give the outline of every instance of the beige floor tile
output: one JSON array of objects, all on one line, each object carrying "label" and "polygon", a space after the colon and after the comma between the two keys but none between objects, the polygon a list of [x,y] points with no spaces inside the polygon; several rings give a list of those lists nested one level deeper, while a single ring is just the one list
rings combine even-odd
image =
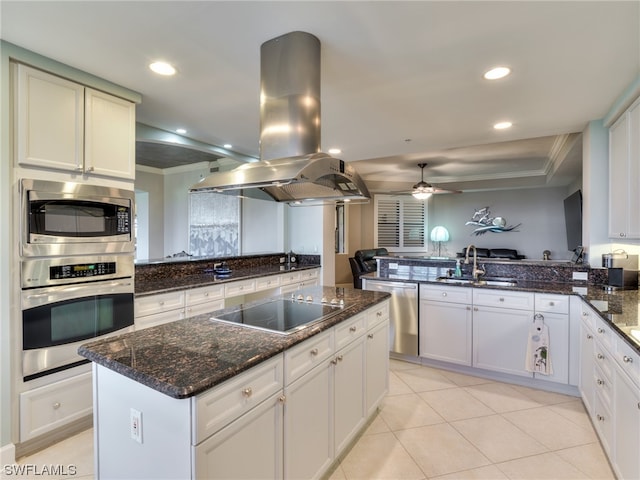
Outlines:
[{"label": "beige floor tile", "polygon": [[513,385],[513,388],[528,398],[543,405],[551,405],[575,401],[577,397],[572,396],[559,393],[546,391],[523,386]]},{"label": "beige floor tile", "polygon": [[341,467],[347,480],[364,479],[362,480],[385,479],[401,480],[406,479],[422,479],[426,477],[398,440],[391,432],[382,434],[363,436],[344,459],[341,463]]},{"label": "beige floor tile", "polygon": [[369,435],[382,433],[386,433],[391,431],[380,415],[378,414],[374,420],[372,421],[363,434],[364,435]]},{"label": "beige floor tile", "polygon": [[414,363],[400,360],[396,359],[389,359],[389,369],[392,371],[406,370],[409,369],[418,368],[422,365]]},{"label": "beige floor tile", "polygon": [[607,459],[599,443],[596,442],[591,444],[556,451],[555,453],[564,460],[572,464],[584,474],[586,478],[597,480],[614,480],[615,476],[612,471]]},{"label": "beige floor tile", "polygon": [[508,477],[494,465],[485,466],[442,476],[431,477],[431,480],[508,480]]},{"label": "beige floor tile", "polygon": [[417,369],[404,370],[395,372],[397,376],[415,392],[420,392],[457,387],[457,385],[442,374],[441,371],[427,367],[415,368]]},{"label": "beige floor tile", "polygon": [[480,401],[461,388],[448,389],[423,392],[419,394],[427,403],[447,421],[453,421],[495,414],[496,413]]},{"label": "beige floor tile", "polygon": [[549,453],[518,459],[496,465],[512,480],[559,480],[563,479],[576,480],[584,478],[584,474],[570,463],[561,458],[553,452]]},{"label": "beige floor tile", "polygon": [[586,444],[596,442],[597,438],[593,430],[579,426],[566,418],[546,407],[542,407],[533,409],[504,413],[502,416],[511,422],[544,445],[550,450],[557,450]]},{"label": "beige floor tile", "polygon": [[487,465],[491,463],[483,454],[450,425],[445,423],[395,432],[396,436],[425,474],[429,477],[451,473]]},{"label": "beige floor tile", "polygon": [[410,394],[406,395],[400,395],[386,398],[379,414],[387,425],[393,431],[430,425],[440,423],[444,423],[444,419],[423,400],[416,394]]},{"label": "beige floor tile", "polygon": [[494,463],[505,461],[546,452],[547,448],[536,440],[499,415],[494,415],[452,422],[452,426]]},{"label": "beige floor tile", "polygon": [[464,387],[466,391],[496,412],[501,413],[539,407],[539,403],[528,398],[516,390],[513,386],[501,383],[486,384]]},{"label": "beige floor tile", "polygon": [[[93,451],[93,429],[88,429],[58,443],[46,449],[29,456],[23,457],[18,460],[17,464],[29,464],[39,466],[61,465],[71,468],[75,471],[75,475],[47,475],[46,478],[51,479],[89,478],[93,478],[94,474]],[[34,478],[43,478],[42,473]],[[23,476],[19,478],[31,478]]]},{"label": "beige floor tile", "polygon": [[593,429],[593,425],[581,399],[578,399],[570,402],[548,406],[549,409],[559,414],[584,428]]},{"label": "beige floor tile", "polygon": [[389,373],[389,389],[388,396],[399,395],[410,393],[414,393],[413,392],[410,387],[405,383],[391,370]]},{"label": "beige floor tile", "polygon": [[440,373],[459,386],[467,386],[484,384],[489,383],[494,383],[494,381],[485,378],[468,375],[456,372],[452,372],[447,370],[441,370]]}]

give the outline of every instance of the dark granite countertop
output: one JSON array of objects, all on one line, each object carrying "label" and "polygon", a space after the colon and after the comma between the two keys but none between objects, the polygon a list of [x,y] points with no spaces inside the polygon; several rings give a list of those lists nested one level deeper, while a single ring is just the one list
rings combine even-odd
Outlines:
[{"label": "dark granite countertop", "polygon": [[[234,325],[210,319],[211,314],[205,314],[85,344],[80,347],[78,353],[96,363],[106,367],[149,387],[175,398],[186,398],[199,394],[311,337],[388,298],[388,293],[318,286],[305,288],[296,293],[321,297],[344,299],[345,307],[341,313],[321,322],[315,323],[293,334],[285,335],[263,331],[240,325]],[[229,312],[241,309],[241,305],[220,311]]]},{"label": "dark granite countertop", "polygon": [[451,284],[439,282],[435,279],[441,276],[446,276],[448,268],[434,268],[422,269],[420,274],[379,276],[374,273],[363,275],[363,279],[400,282],[425,283],[473,288],[484,288],[542,293],[570,295],[578,295],[597,311],[601,317],[611,325],[618,335],[640,354],[640,339],[632,334],[632,330],[640,332],[640,290],[620,290],[608,291],[601,285],[588,284],[584,282],[567,283],[516,279],[518,283],[514,286],[498,286],[463,284]]},{"label": "dark granite countertop", "polygon": [[320,265],[298,265],[294,267],[290,267],[278,265],[258,265],[256,266],[233,269],[230,275],[221,276],[214,273],[212,266],[203,267],[198,273],[193,273],[186,275],[160,275],[153,277],[135,276],[135,293],[137,297],[186,289],[236,281],[311,269],[320,268]]}]

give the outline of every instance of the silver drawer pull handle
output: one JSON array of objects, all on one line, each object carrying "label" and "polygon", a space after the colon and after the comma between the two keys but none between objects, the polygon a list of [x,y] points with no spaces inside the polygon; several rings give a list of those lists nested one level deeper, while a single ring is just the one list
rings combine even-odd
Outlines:
[{"label": "silver drawer pull handle", "polygon": [[59,409],[61,407],[61,403],[60,402],[56,402],[52,405],[53,407],[53,409]]},{"label": "silver drawer pull handle", "polygon": [[242,390],[242,395],[248,398],[249,397],[251,397],[252,393],[252,389],[253,388],[249,387]]},{"label": "silver drawer pull handle", "polygon": [[209,295],[209,292],[205,292],[204,295],[206,297],[210,296]]},{"label": "silver drawer pull handle", "polygon": [[587,334],[587,339],[591,340],[592,338],[593,340],[593,336],[591,334]]},{"label": "silver drawer pull handle", "polygon": [[626,363],[633,363],[633,358],[625,355],[623,357],[623,361]]},{"label": "silver drawer pull handle", "polygon": [[355,326],[351,326],[349,330],[351,333],[352,331],[352,333],[357,331],[357,327]]},{"label": "silver drawer pull handle", "polygon": [[549,304],[549,306],[553,306],[556,304],[552,301],[550,301]]},{"label": "silver drawer pull handle", "polygon": [[366,336],[370,339],[373,339],[374,337],[374,335],[373,334],[369,334]]},{"label": "silver drawer pull handle", "polygon": [[160,306],[164,306],[165,302],[164,301],[160,301],[159,304]]},{"label": "silver drawer pull handle", "polygon": [[381,313],[380,311],[375,314],[379,317],[383,316],[382,315],[382,311]]},{"label": "silver drawer pull handle", "polygon": [[282,395],[278,398],[278,401],[282,404],[284,404],[286,401],[286,396]]},{"label": "silver drawer pull handle", "polygon": [[598,328],[597,330],[599,334],[604,334],[605,332],[606,331],[602,328]]},{"label": "silver drawer pull handle", "polygon": [[582,316],[584,317],[588,317],[589,315],[589,313],[585,311],[583,313],[582,311]]},{"label": "silver drawer pull handle", "polygon": [[603,380],[599,379],[597,379],[597,384],[600,386],[604,386],[604,382],[605,383]]},{"label": "silver drawer pull handle", "polygon": [[442,296],[445,297],[447,296],[447,293],[446,292],[442,292]]},{"label": "silver drawer pull handle", "polygon": [[500,302],[504,302],[505,300],[505,299],[501,297],[499,300]]},{"label": "silver drawer pull handle", "polygon": [[315,348],[310,351],[310,353],[311,355],[316,356],[318,354],[318,350],[319,349]]},{"label": "silver drawer pull handle", "polygon": [[605,417],[599,414],[598,413],[597,418],[600,421],[604,421],[605,419]]},{"label": "silver drawer pull handle", "polygon": [[605,358],[603,354],[599,353],[598,352],[597,357],[599,360],[603,360]]}]

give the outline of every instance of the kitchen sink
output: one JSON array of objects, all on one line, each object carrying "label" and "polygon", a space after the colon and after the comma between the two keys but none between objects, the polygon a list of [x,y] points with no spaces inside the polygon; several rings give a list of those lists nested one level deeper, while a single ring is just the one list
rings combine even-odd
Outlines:
[{"label": "kitchen sink", "polygon": [[496,278],[486,277],[475,280],[471,278],[439,277],[435,280],[442,283],[453,284],[466,284],[482,286],[500,286],[509,287],[516,286],[518,282],[514,279]]}]

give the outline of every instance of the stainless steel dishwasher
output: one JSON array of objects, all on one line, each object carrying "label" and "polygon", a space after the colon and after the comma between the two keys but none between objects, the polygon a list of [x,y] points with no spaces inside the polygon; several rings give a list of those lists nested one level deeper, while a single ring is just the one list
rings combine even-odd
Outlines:
[{"label": "stainless steel dishwasher", "polygon": [[388,292],[392,294],[390,305],[390,351],[394,353],[413,356],[418,356],[418,283],[397,282],[363,279],[363,289],[367,290]]}]

